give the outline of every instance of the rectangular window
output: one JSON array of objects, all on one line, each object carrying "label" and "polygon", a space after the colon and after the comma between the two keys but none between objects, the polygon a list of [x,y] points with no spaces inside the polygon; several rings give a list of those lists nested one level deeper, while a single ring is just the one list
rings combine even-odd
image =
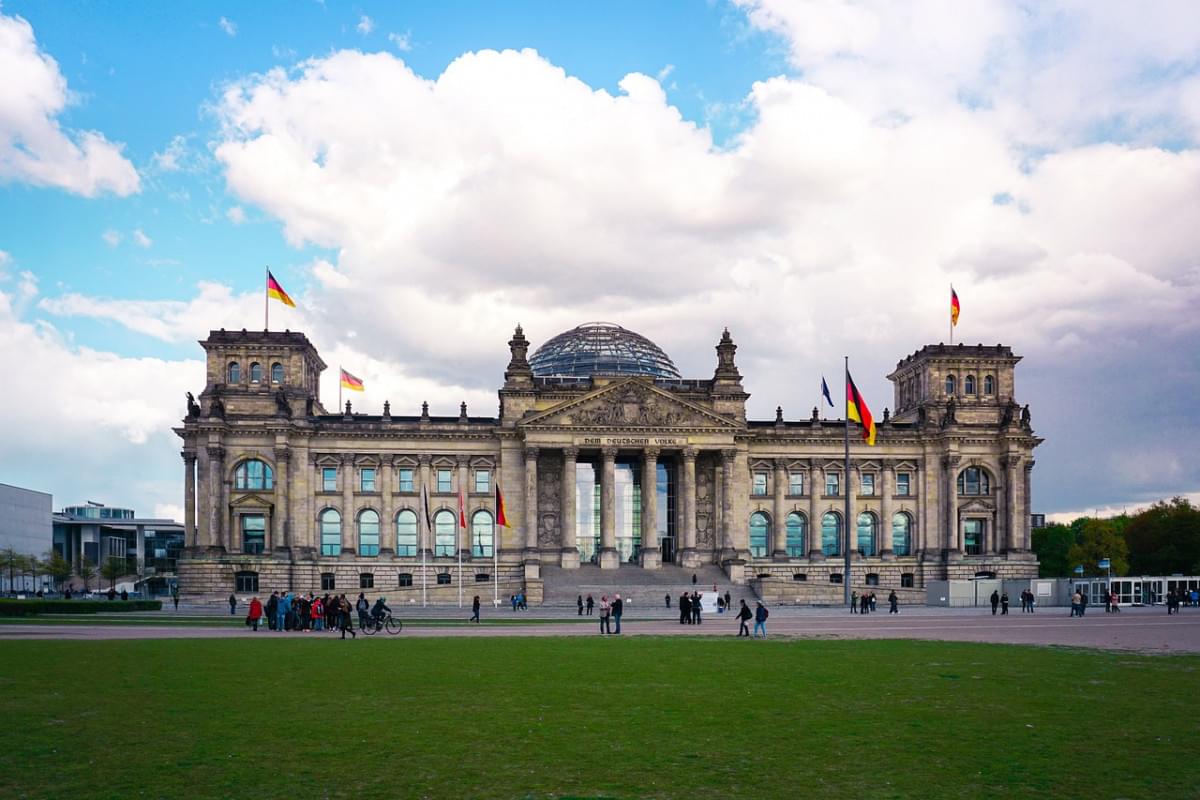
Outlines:
[{"label": "rectangular window", "polygon": [[830,472],[825,475],[826,480],[825,491],[826,496],[840,496],[840,474],[835,472]]},{"label": "rectangular window", "polygon": [[362,573],[360,576],[360,582],[359,589],[373,589],[374,581],[374,577],[372,573]]},{"label": "rectangular window", "polygon": [[332,467],[326,467],[322,469],[322,490],[328,492],[337,492],[337,469]]},{"label": "rectangular window", "polygon": [[437,493],[452,493],[452,470],[448,469],[438,469],[436,477],[437,481]]},{"label": "rectangular window", "polygon": [[474,493],[485,494],[489,493],[491,489],[490,480],[490,471],[481,469],[475,471],[475,478]]},{"label": "rectangular window", "polygon": [[322,591],[332,591],[336,589],[335,573],[321,573],[321,587]]},{"label": "rectangular window", "polygon": [[414,470],[407,468],[401,468],[399,471],[399,492],[414,492]]},{"label": "rectangular window", "polygon": [[789,483],[788,494],[794,496],[804,495],[804,478],[803,473],[789,473]]},{"label": "rectangular window", "polygon": [[264,552],[265,546],[265,515],[241,515],[241,521],[243,540],[243,552],[247,554],[260,554]]},{"label": "rectangular window", "polygon": [[911,496],[911,477],[910,473],[904,472],[897,473],[896,496]]},{"label": "rectangular window", "polygon": [[757,472],[753,474],[753,494],[758,496],[767,495],[767,474],[763,472]]},{"label": "rectangular window", "polygon": [[866,496],[873,496],[875,493],[875,473],[861,473],[861,489],[860,494]]},{"label": "rectangular window", "polygon": [[235,587],[237,592],[246,592],[250,593],[259,591],[259,585],[258,574],[255,572],[239,572],[235,574]]},{"label": "rectangular window", "polygon": [[963,536],[964,550],[966,555],[981,555],[983,551],[984,527],[984,520],[978,519],[968,519],[963,521]]},{"label": "rectangular window", "polygon": [[360,471],[360,492],[372,492],[376,491],[376,470],[373,468],[362,468]]}]

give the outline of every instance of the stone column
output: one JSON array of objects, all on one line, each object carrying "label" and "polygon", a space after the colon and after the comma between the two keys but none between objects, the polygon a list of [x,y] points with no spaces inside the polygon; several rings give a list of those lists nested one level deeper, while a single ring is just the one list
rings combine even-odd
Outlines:
[{"label": "stone column", "polygon": [[700,564],[696,548],[696,461],[697,453],[694,448],[688,447],[682,450],[682,524],[680,534],[682,538],[682,549],[680,555],[680,563],[686,568],[696,569]]},{"label": "stone column", "polygon": [[734,468],[737,451],[733,449],[722,449],[721,454],[721,468],[722,472],[721,481],[722,492],[721,503],[722,514],[721,525],[721,546],[720,559],[722,563],[737,558],[737,553],[733,543],[734,539],[733,528],[735,522],[733,509],[734,505]]},{"label": "stone column", "polygon": [[208,497],[210,515],[208,526],[208,545],[212,548],[225,549],[224,526],[224,520],[227,510],[224,506],[223,499],[224,459],[225,451],[221,446],[209,444],[207,448],[209,458],[208,473]]},{"label": "stone column", "polygon": [[660,450],[656,448],[646,448],[643,453],[641,484],[641,498],[642,518],[641,522],[642,544],[639,561],[644,569],[656,569],[660,566],[661,552],[658,533],[657,482],[657,461]]},{"label": "stone column", "polygon": [[1019,549],[1025,552],[1031,551],[1031,512],[1032,508],[1031,497],[1031,474],[1035,462],[1029,458],[1024,465],[1023,491],[1017,505],[1017,516],[1019,520],[1019,528],[1021,532]]},{"label": "stone column", "polygon": [[463,560],[470,560],[472,552],[471,545],[471,523],[469,503],[469,456],[461,455],[457,457],[457,472],[458,486],[463,505],[462,513],[466,522],[466,526],[459,526],[458,544]]},{"label": "stone column", "polygon": [[808,556],[811,561],[820,561],[826,559],[822,547],[822,527],[819,508],[819,497],[824,491],[824,477],[823,470],[813,459],[810,463],[809,478],[809,485]]},{"label": "stone column", "polygon": [[881,532],[880,555],[883,560],[894,560],[893,528],[892,523],[893,511],[894,479],[895,463],[884,459],[881,470],[881,515],[880,528]]},{"label": "stone column", "polygon": [[842,489],[849,501],[849,519],[845,521],[846,527],[845,533],[852,559],[857,561],[862,558],[858,548],[857,527],[858,506],[857,501],[857,490],[861,483],[861,478],[857,481],[853,478],[859,471],[859,466],[852,461],[850,471],[844,477]]},{"label": "stone column", "polygon": [[198,546],[196,522],[196,465],[197,457],[195,451],[185,450],[180,453],[185,463],[185,547],[193,548]]},{"label": "stone column", "polygon": [[616,548],[615,487],[615,459],[617,452],[616,447],[603,447],[602,452],[601,489],[601,534],[600,567],[604,569],[615,569],[619,567],[620,558]]},{"label": "stone column", "polygon": [[942,505],[945,516],[942,527],[944,546],[947,559],[961,559],[963,555],[961,526],[958,519],[958,503],[956,483],[957,467],[961,458],[957,455],[952,454],[943,456],[943,485],[942,489],[944,496]]},{"label": "stone column", "polygon": [[576,474],[578,451],[577,447],[566,447],[562,449],[563,459],[560,500],[560,529],[561,567],[568,569],[575,569],[579,567],[579,554],[577,542]]},{"label": "stone column", "polygon": [[787,462],[785,458],[777,458],[774,463],[773,522],[773,534],[772,557],[774,561],[787,561],[789,557],[787,552],[786,501],[786,494],[788,481]]},{"label": "stone column", "polygon": [[426,512],[425,501],[427,497],[432,505],[432,483],[431,466],[432,456],[428,454],[418,454],[420,484],[418,488],[419,493],[417,514],[418,518],[418,558],[423,551],[427,560],[432,557],[433,545],[433,533],[431,529],[432,521],[426,519]]},{"label": "stone column", "polygon": [[394,481],[393,456],[389,454],[383,454],[381,464],[381,471],[379,488],[381,495],[381,527],[380,556],[395,556],[396,532],[394,518],[395,513],[393,489]]},{"label": "stone column", "polygon": [[341,455],[341,468],[340,472],[342,495],[342,555],[354,555],[356,551],[357,528],[354,510],[354,456],[348,452]]},{"label": "stone column", "polygon": [[524,451],[525,497],[525,547],[524,558],[528,561],[538,561],[538,468],[537,463],[539,451],[538,447],[527,447]]},{"label": "stone column", "polygon": [[290,450],[285,446],[277,446],[274,453],[276,463],[274,487],[275,500],[272,521],[272,539],[266,552],[290,553],[293,545],[291,538],[290,507],[289,497],[290,487]]}]

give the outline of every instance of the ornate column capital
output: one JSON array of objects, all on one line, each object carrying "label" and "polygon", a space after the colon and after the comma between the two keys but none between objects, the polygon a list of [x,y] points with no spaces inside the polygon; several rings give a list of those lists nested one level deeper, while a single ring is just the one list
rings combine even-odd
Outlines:
[{"label": "ornate column capital", "polygon": [[340,459],[342,464],[348,466],[353,466],[355,457],[353,453],[340,453]]},{"label": "ornate column capital", "polygon": [[697,455],[697,449],[689,446],[682,449],[682,457],[685,462],[695,462]]},{"label": "ornate column capital", "polygon": [[418,454],[417,458],[419,465],[423,467],[427,467],[431,465],[432,461],[432,454],[423,453],[422,454]]},{"label": "ornate column capital", "polygon": [[290,457],[290,448],[286,447],[287,446],[281,447],[277,446],[274,450],[274,455],[277,463],[285,463],[289,461]]},{"label": "ornate column capital", "polygon": [[209,444],[205,447],[210,460],[215,461],[222,461],[226,454],[225,448],[220,445]]},{"label": "ornate column capital", "polygon": [[457,454],[456,457],[456,463],[460,468],[468,466],[470,461],[470,456],[463,454]]},{"label": "ornate column capital", "polygon": [[949,470],[958,465],[962,461],[961,456],[954,454],[942,455],[942,464],[945,469]]},{"label": "ornate column capital", "polygon": [[661,449],[657,447],[648,447],[643,449],[643,460],[647,462],[652,462],[657,460],[661,452]]},{"label": "ornate column capital", "polygon": [[1000,456],[1000,465],[1005,469],[1016,469],[1020,467],[1023,459],[1020,455],[1007,453]]},{"label": "ornate column capital", "polygon": [[562,451],[564,458],[568,460],[576,460],[579,453],[579,448],[574,446],[562,447]]},{"label": "ornate column capital", "polygon": [[185,449],[180,451],[180,455],[183,461],[188,464],[194,464],[197,458],[197,453],[193,450],[189,450]]},{"label": "ornate column capital", "polygon": [[318,459],[318,454],[310,450],[308,454],[308,463],[312,466],[316,466]]},{"label": "ornate column capital", "polygon": [[780,457],[773,460],[774,468],[778,471],[786,471],[788,466],[788,459]]},{"label": "ornate column capital", "polygon": [[1031,473],[1035,463],[1036,462],[1032,459],[1025,460],[1024,469],[1026,473]]},{"label": "ornate column capital", "polygon": [[604,461],[614,461],[618,453],[618,448],[609,446],[601,447],[601,453]]},{"label": "ornate column capital", "polygon": [[524,457],[526,461],[536,461],[539,454],[540,448],[535,446],[527,446],[524,450]]},{"label": "ornate column capital", "polygon": [[731,448],[727,448],[720,451],[723,465],[728,466],[732,464],[737,455],[738,450]]}]

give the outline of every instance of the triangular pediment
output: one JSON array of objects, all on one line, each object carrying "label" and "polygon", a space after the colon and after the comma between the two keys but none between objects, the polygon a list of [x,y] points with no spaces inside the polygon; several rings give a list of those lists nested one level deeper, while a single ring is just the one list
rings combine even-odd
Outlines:
[{"label": "triangular pediment", "polygon": [[271,502],[256,494],[246,494],[231,501],[230,505],[234,507],[245,509],[268,509],[273,505]]},{"label": "triangular pediment", "polygon": [[552,407],[521,421],[521,427],[556,427],[626,429],[630,428],[689,429],[701,428],[726,430],[741,429],[737,422],[657,388],[649,380],[642,378],[629,378]]},{"label": "triangular pediment", "polygon": [[959,505],[958,509],[960,513],[990,513],[995,511],[995,505],[988,500],[980,498],[974,498]]}]

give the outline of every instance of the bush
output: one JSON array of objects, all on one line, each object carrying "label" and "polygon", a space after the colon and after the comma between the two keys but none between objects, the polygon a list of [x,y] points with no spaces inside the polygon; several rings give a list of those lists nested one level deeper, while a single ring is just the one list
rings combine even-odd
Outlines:
[{"label": "bush", "polygon": [[162,602],[157,600],[106,601],[80,600],[38,600],[0,599],[0,616],[25,616],[45,614],[92,614],[105,612],[157,611],[162,609]]}]

